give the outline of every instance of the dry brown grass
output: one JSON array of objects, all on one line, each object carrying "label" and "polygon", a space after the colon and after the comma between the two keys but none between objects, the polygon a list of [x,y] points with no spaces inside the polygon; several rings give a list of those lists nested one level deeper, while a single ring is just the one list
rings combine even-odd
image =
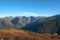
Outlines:
[{"label": "dry brown grass", "polygon": [[60,40],[60,35],[56,35],[48,34],[41,34],[30,32],[24,30],[12,29],[0,29],[0,40]]}]

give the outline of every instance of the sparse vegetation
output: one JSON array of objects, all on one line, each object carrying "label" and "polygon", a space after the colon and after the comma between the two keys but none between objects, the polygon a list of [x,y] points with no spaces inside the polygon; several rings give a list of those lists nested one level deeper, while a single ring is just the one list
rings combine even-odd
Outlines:
[{"label": "sparse vegetation", "polygon": [[0,29],[0,40],[60,40],[60,34],[59,36],[50,34],[49,35],[47,34],[42,34],[31,32],[23,30],[13,29]]}]

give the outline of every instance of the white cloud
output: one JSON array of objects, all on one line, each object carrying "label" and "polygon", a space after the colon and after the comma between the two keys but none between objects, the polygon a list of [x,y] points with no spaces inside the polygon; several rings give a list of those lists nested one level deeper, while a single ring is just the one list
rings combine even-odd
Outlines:
[{"label": "white cloud", "polygon": [[40,16],[38,14],[30,12],[24,12],[19,15],[21,16]]},{"label": "white cloud", "polygon": [[28,16],[26,17],[31,16],[40,16],[36,13],[28,12],[22,12],[18,13],[13,13],[9,14],[8,12],[8,14],[4,14],[0,15],[0,17],[5,17],[14,16],[12,17],[21,16]]},{"label": "white cloud", "polygon": [[[19,16],[28,16],[26,17],[31,16],[52,16],[53,14],[52,15],[46,14],[39,13],[41,14],[30,12],[21,12],[19,13],[10,13],[12,14],[9,13],[5,14],[1,14],[0,17],[12,16],[14,17]],[[59,14],[60,13],[56,13],[54,14]]]}]

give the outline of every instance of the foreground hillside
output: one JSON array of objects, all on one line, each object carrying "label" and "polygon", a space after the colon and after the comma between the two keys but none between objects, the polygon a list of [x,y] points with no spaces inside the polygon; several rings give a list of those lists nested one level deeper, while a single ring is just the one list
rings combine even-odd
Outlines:
[{"label": "foreground hillside", "polygon": [[60,40],[60,35],[56,35],[48,34],[40,34],[27,31],[23,30],[13,29],[0,29],[0,40]]}]

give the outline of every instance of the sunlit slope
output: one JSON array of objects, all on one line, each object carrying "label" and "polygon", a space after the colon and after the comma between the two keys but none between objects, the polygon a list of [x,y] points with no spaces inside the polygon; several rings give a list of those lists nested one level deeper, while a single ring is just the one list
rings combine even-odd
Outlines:
[{"label": "sunlit slope", "polygon": [[13,29],[0,29],[0,40],[3,40],[1,39],[6,40],[60,40],[60,36],[58,35],[46,34],[40,34],[27,31],[23,30]]}]

